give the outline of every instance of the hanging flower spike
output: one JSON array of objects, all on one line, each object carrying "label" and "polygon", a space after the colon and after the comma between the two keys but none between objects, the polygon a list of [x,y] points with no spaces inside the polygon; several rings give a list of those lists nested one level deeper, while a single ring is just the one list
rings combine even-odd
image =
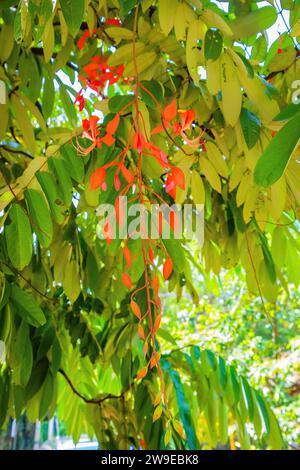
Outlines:
[{"label": "hanging flower spike", "polygon": [[90,186],[90,190],[92,191],[98,188],[104,184],[106,179],[106,174],[105,169],[101,168],[97,168],[92,174],[91,177]]}]

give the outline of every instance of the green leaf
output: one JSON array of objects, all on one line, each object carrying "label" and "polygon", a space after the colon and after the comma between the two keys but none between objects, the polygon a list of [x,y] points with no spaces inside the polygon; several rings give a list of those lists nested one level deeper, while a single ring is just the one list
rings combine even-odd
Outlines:
[{"label": "green leaf", "polygon": [[51,326],[46,325],[46,327],[43,327],[43,335],[40,342],[37,353],[37,360],[39,360],[46,355],[53,344],[53,343],[55,336],[55,331],[53,327]]},{"label": "green leaf", "polygon": [[300,115],[300,103],[298,104],[294,104],[292,103],[288,105],[273,119],[276,121],[280,121],[287,120],[299,113],[299,117]]},{"label": "green leaf", "polygon": [[21,206],[17,204],[13,204],[10,209],[9,214],[10,224],[5,226],[5,236],[8,255],[14,267],[21,270],[30,263],[32,252],[32,235],[29,220]]},{"label": "green leaf", "polygon": [[299,120],[300,114],[296,114],[274,137],[260,158],[254,170],[254,180],[257,185],[265,187],[268,187],[275,183],[284,173],[292,154],[296,147],[300,137],[300,131]]},{"label": "green leaf", "polygon": [[255,42],[252,49],[251,54],[251,60],[254,60],[258,62],[256,63],[262,63],[265,58],[267,53],[268,47],[268,43],[266,37],[262,35],[258,37],[258,38]]},{"label": "green leaf", "polygon": [[77,153],[73,144],[65,144],[61,149],[61,153],[64,158],[65,163],[70,176],[79,183],[83,183],[84,179],[84,165],[82,157]]},{"label": "green leaf", "polygon": [[153,109],[158,109],[158,104],[156,103],[162,104],[163,102],[163,98],[164,92],[163,88],[161,84],[155,80],[150,80],[148,81],[141,81],[141,84],[140,93],[143,100],[146,105]]},{"label": "green leaf", "polygon": [[85,0],[60,0],[60,3],[65,21],[72,36],[75,37],[78,31],[83,20],[84,13],[85,7]]},{"label": "green leaf", "polygon": [[255,114],[244,108],[243,108],[241,113],[240,120],[243,133],[246,143],[249,149],[253,148],[257,142],[260,136],[261,122],[259,118]]},{"label": "green leaf", "polygon": [[[131,95],[118,95],[111,97],[108,104],[110,112],[115,113],[120,112],[125,106],[129,105],[129,103],[133,101],[133,96]],[[130,110],[129,106],[126,110]]]},{"label": "green leaf", "polygon": [[76,126],[77,120],[77,112],[75,107],[66,88],[60,80],[59,92],[62,105],[69,121],[72,126]]},{"label": "green leaf", "polygon": [[54,389],[54,382],[52,373],[49,371],[44,382],[42,390],[42,394],[40,403],[39,412],[39,419],[43,419],[45,416],[51,403],[53,395]]},{"label": "green leaf", "polygon": [[14,372],[14,383],[22,387],[26,386],[30,378],[32,369],[33,361],[33,354],[31,342],[30,340],[29,329],[27,322],[23,320],[17,332],[14,342],[12,353],[12,361]]},{"label": "green leaf", "polygon": [[15,112],[16,118],[24,140],[26,145],[30,151],[30,152],[34,154],[36,146],[35,139],[34,131],[29,117],[27,113],[27,110],[23,103],[14,93],[11,98],[12,102]]},{"label": "green leaf", "polygon": [[52,221],[50,216],[49,209],[47,205],[44,197],[42,193],[34,189],[26,189],[24,192],[25,199],[27,204],[33,231],[35,232],[42,247],[48,247],[52,241],[53,233],[53,228]]},{"label": "green leaf", "polygon": [[183,272],[185,268],[186,262],[185,255],[181,244],[178,240],[172,239],[164,239],[163,242],[165,246],[167,251],[171,258],[173,263],[174,269],[179,272]]},{"label": "green leaf", "polygon": [[46,323],[46,319],[42,310],[36,301],[33,296],[26,292],[15,284],[13,284],[11,288],[11,298],[12,302],[16,308],[18,315],[22,318],[29,324],[36,327],[40,326]]},{"label": "green leaf", "polygon": [[247,380],[243,377],[241,378],[242,382],[242,385],[245,396],[247,408],[250,420],[252,421],[253,420],[254,412],[254,406],[253,402],[251,389]]},{"label": "green leaf", "polygon": [[219,366],[218,370],[219,374],[220,384],[223,390],[227,389],[226,388],[227,382],[227,375],[226,366],[225,362],[222,357],[219,357]]},{"label": "green leaf", "polygon": [[136,0],[119,0],[119,3],[121,7],[121,15],[125,15],[124,16],[128,14],[128,12],[134,8],[136,4]]},{"label": "green leaf", "polygon": [[33,367],[31,376],[29,382],[26,387],[25,392],[25,394],[26,400],[30,400],[40,389],[43,384],[48,372],[49,368],[49,363],[46,357],[45,357],[41,360]]},{"label": "green leaf", "polygon": [[8,373],[8,369],[4,373],[0,373],[0,429],[1,429],[6,419],[6,417],[8,410],[9,395],[10,389],[10,381]]},{"label": "green leaf", "polygon": [[45,120],[46,120],[51,116],[53,109],[55,96],[55,92],[53,80],[50,78],[46,77],[44,83],[43,87],[42,104],[42,112]]},{"label": "green leaf", "polygon": [[67,170],[65,161],[60,158],[54,158],[52,157],[48,159],[49,168],[55,175],[58,181],[59,185],[60,194],[64,202],[68,205],[72,202],[72,191],[73,187],[71,179]]},{"label": "green leaf", "polygon": [[13,385],[13,398],[14,408],[17,421],[20,418],[22,414],[22,411],[24,403],[24,390],[21,386],[15,385]]},{"label": "green leaf", "polygon": [[205,36],[204,45],[204,49],[205,59],[215,61],[220,56],[223,49],[223,37],[221,32],[217,29],[208,29]]},{"label": "green leaf", "polygon": [[276,270],[272,255],[269,249],[268,243],[266,238],[262,232],[258,229],[258,234],[262,244],[262,249],[264,258],[269,276],[272,283],[276,283]]},{"label": "green leaf", "polygon": [[52,370],[54,375],[56,374],[60,366],[61,362],[62,352],[61,347],[57,338],[55,338],[53,342],[52,349]]},{"label": "green leaf", "polygon": [[264,399],[262,397],[259,392],[255,391],[255,395],[262,415],[266,433],[269,434],[270,430],[270,420]]},{"label": "green leaf", "polygon": [[272,449],[276,450],[280,450],[284,449],[285,445],[283,439],[278,422],[272,410],[270,410],[268,404],[267,407],[270,423],[270,433],[268,439],[268,443]]},{"label": "green leaf", "polygon": [[167,329],[159,328],[159,330],[157,332],[157,336],[162,338],[166,341],[174,345],[177,345],[177,343],[173,336],[171,335]]},{"label": "green leaf", "polygon": [[244,64],[247,70],[247,72],[250,79],[254,78],[254,70],[251,64],[245,56],[241,53],[237,51],[238,56],[240,57]]},{"label": "green leaf", "polygon": [[63,222],[64,218],[62,212],[64,208],[62,206],[62,202],[59,198],[54,180],[51,174],[47,172],[43,172],[39,171],[36,175],[36,177],[46,197],[52,213],[55,220],[59,224]]},{"label": "green leaf", "polygon": [[255,35],[261,31],[265,30],[272,26],[276,22],[277,18],[277,13],[276,8],[271,6],[267,6],[258,9],[247,14],[239,17],[235,20],[230,22],[229,25],[233,32],[235,36],[240,39],[248,37]]},{"label": "green leaf", "polygon": [[183,386],[180,379],[179,373],[170,367],[172,366],[166,360],[161,366],[169,373],[175,389],[178,405],[180,417],[182,423],[185,431],[188,447],[191,450],[196,450],[199,446],[194,427],[189,404],[186,399]]}]

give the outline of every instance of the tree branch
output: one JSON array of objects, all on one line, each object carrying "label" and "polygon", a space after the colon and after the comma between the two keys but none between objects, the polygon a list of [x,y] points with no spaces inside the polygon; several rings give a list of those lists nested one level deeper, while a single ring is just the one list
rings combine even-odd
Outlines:
[{"label": "tree branch", "polygon": [[89,399],[82,394],[76,389],[71,380],[63,369],[60,368],[58,371],[65,379],[69,385],[74,394],[81,398],[85,403],[90,404],[98,404],[98,405],[105,401],[109,399],[122,399],[125,393],[131,386],[124,390],[123,391],[120,395],[115,395],[109,394],[99,399]]}]

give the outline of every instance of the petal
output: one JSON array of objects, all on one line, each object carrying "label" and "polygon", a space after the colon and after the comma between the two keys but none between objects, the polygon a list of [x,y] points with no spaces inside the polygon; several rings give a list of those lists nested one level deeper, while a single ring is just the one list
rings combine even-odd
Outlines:
[{"label": "petal", "polygon": [[106,132],[109,134],[114,134],[116,131],[119,125],[120,120],[120,116],[118,112],[113,119],[107,124],[106,128]]},{"label": "petal", "polygon": [[93,172],[91,176],[90,187],[91,191],[96,189],[102,185],[105,181],[106,177],[106,174],[105,169],[101,168],[98,168]]},{"label": "petal", "polygon": [[167,121],[168,122],[172,120],[176,117],[177,111],[177,103],[175,98],[165,109],[163,113],[163,119]]}]

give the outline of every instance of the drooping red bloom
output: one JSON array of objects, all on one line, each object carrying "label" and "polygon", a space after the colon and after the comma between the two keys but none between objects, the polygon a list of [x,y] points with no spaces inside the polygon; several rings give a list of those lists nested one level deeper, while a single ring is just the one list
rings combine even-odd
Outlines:
[{"label": "drooping red bloom", "polygon": [[282,54],[283,50],[282,48],[278,48],[277,52],[278,54]]}]

